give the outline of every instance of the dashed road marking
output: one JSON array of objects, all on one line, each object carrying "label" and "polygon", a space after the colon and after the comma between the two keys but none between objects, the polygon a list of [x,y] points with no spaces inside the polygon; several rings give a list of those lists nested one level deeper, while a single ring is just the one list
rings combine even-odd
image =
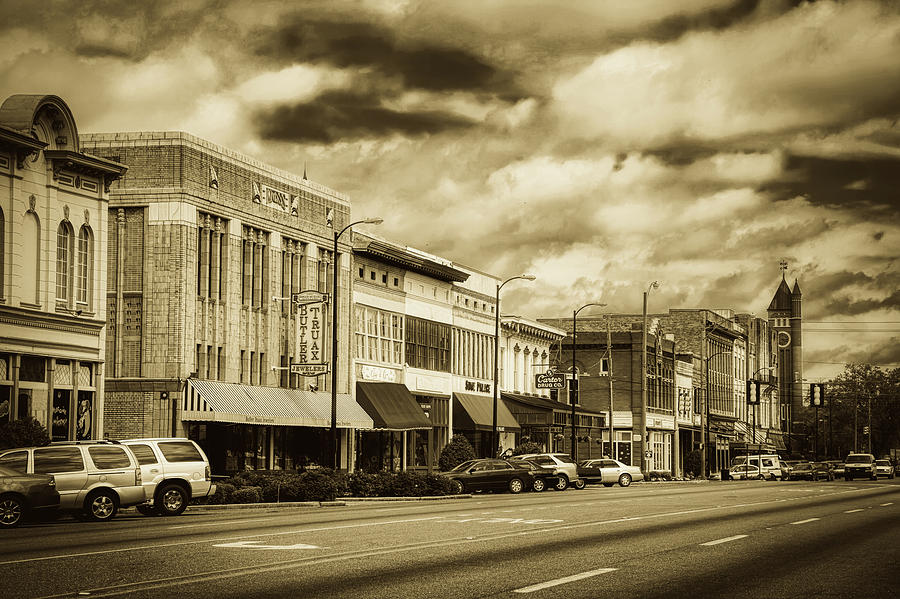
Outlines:
[{"label": "dashed road marking", "polygon": [[723,538],[699,544],[705,546],[711,546],[732,541],[745,538],[749,535],[736,535],[731,537]]},{"label": "dashed road marking", "polygon": [[879,505],[882,507],[893,505],[893,502],[890,502],[881,504]]},{"label": "dashed road marking", "polygon": [[556,586],[584,579],[606,573],[616,571],[616,568],[602,568],[573,575],[517,589],[512,592],[519,593],[529,593]]},{"label": "dashed road marking", "polygon": [[793,522],[790,524],[795,525],[803,524],[819,520],[819,518],[811,518],[803,520]]},{"label": "dashed road marking", "polygon": [[844,511],[845,514],[860,512],[864,510],[860,508],[859,509],[855,509],[849,510]]}]

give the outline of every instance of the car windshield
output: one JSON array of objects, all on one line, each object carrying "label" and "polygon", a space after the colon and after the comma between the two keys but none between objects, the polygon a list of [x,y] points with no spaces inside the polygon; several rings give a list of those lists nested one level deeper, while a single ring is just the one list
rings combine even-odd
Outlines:
[{"label": "car windshield", "polygon": [[811,464],[808,463],[804,464],[798,464],[793,468],[796,470],[803,470],[812,469],[813,465]]},{"label": "car windshield", "polygon": [[467,470],[477,463],[477,460],[469,460],[461,463],[455,467],[448,471],[450,472],[463,472]]},{"label": "car windshield", "polygon": [[847,456],[846,462],[851,463],[871,463],[873,460],[871,456],[867,455],[851,455],[853,454]]},{"label": "car windshield", "polygon": [[876,460],[876,465],[885,466],[889,466],[891,465],[889,461],[887,460]]}]

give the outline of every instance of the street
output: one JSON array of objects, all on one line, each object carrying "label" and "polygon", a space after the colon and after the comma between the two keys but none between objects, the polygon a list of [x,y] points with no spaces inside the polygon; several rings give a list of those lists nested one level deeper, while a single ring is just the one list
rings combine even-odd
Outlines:
[{"label": "street", "polygon": [[886,481],[642,483],[628,488],[593,486],[581,491],[474,495],[471,499],[349,503],[343,506],[185,513],[182,517],[164,518],[124,514],[108,523],[89,523],[66,518],[5,531],[0,553],[0,597],[308,597],[325,598],[454,597],[757,597],[896,597],[900,583],[900,482]]}]

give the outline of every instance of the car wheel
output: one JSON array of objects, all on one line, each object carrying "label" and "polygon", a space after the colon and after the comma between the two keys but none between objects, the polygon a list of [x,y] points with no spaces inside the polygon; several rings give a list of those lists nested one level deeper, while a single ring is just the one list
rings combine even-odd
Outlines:
[{"label": "car wheel", "polygon": [[152,506],[149,504],[141,504],[136,507],[137,511],[143,515],[148,516],[154,516],[158,515],[158,513],[154,506]]},{"label": "car wheel", "polygon": [[455,479],[450,481],[451,491],[454,494],[461,494],[465,492],[465,485],[460,481]]},{"label": "car wheel", "polygon": [[118,510],[118,502],[116,496],[110,491],[102,489],[90,494],[85,501],[84,508],[85,515],[90,519],[96,521],[106,521],[112,519],[116,514]]},{"label": "car wheel", "polygon": [[532,490],[536,492],[541,492],[545,490],[546,486],[546,481],[541,478],[535,478],[532,485]]},{"label": "car wheel", "polygon": [[159,513],[164,516],[174,516],[179,515],[186,509],[188,502],[187,493],[181,485],[173,484],[169,484],[160,489],[157,494],[154,503]]},{"label": "car wheel", "polygon": [[573,487],[577,490],[581,490],[585,488],[586,486],[586,482],[582,479],[577,479],[572,483]]},{"label": "car wheel", "polygon": [[518,494],[524,489],[524,485],[523,481],[519,478],[514,478],[509,481],[508,486],[509,491],[514,494]]},{"label": "car wheel", "polygon": [[755,478],[758,480],[765,480],[765,476],[761,474],[760,474]]},{"label": "car wheel", "polygon": [[564,474],[557,477],[557,482],[554,488],[558,491],[563,491],[567,489],[569,484],[568,478]]},{"label": "car wheel", "polygon": [[17,526],[23,518],[25,511],[25,505],[23,500],[19,497],[12,495],[8,495],[0,498],[0,528],[11,528]]},{"label": "car wheel", "polygon": [[619,476],[618,482],[621,487],[626,487],[631,485],[632,479],[631,474],[624,473]]}]

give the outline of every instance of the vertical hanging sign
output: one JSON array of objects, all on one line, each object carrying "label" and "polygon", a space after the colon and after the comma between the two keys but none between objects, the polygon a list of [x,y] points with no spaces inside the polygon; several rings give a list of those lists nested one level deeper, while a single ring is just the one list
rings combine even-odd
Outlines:
[{"label": "vertical hanging sign", "polygon": [[324,330],[323,323],[326,310],[327,294],[308,291],[294,294],[293,301],[297,304],[296,325],[296,357],[298,361],[290,365],[290,373],[308,377],[319,376],[328,372],[328,364],[323,362],[323,344]]}]

